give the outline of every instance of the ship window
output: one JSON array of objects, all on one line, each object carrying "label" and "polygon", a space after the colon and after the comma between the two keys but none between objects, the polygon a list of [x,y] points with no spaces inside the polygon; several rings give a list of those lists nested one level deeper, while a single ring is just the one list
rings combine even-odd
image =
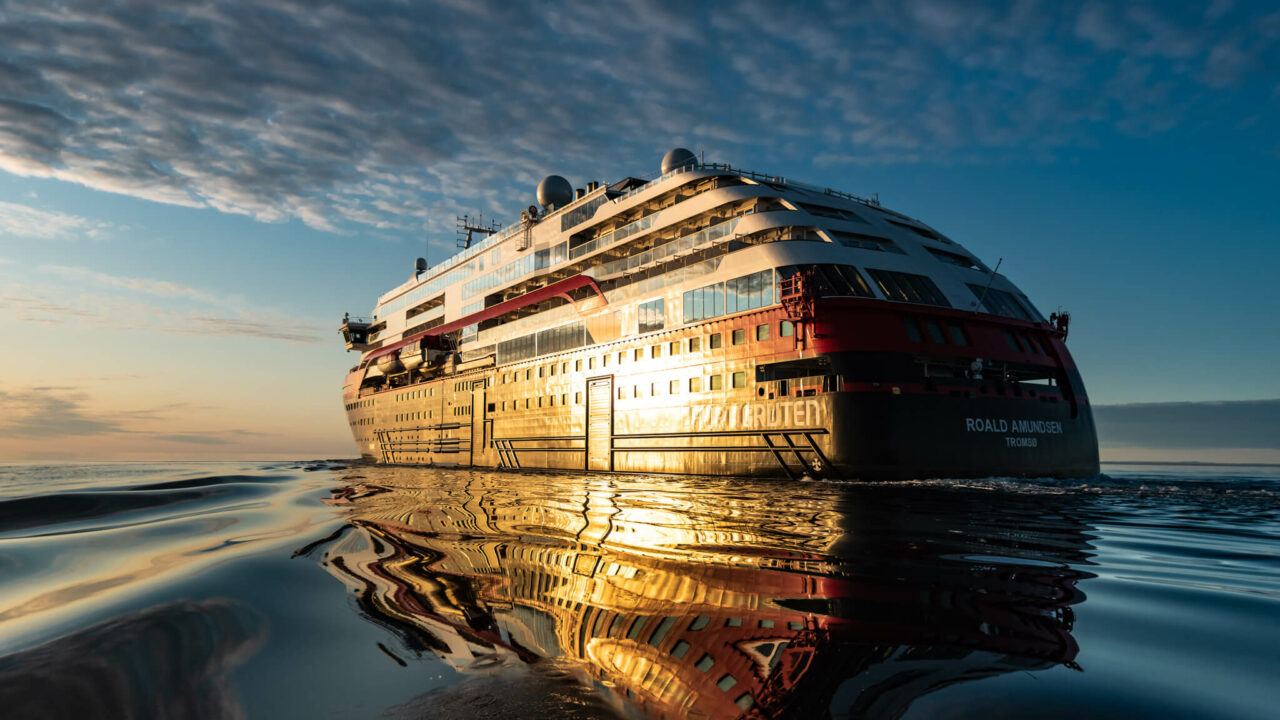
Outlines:
[{"label": "ship window", "polygon": [[744,710],[750,710],[754,705],[754,697],[749,693],[744,693],[735,700],[735,704]]},{"label": "ship window", "polygon": [[617,395],[618,395],[618,399],[626,399],[626,391],[625,387],[619,387]]},{"label": "ship window", "polygon": [[790,337],[794,335],[794,324],[788,320],[784,320],[780,322],[779,333],[779,337]]},{"label": "ship window", "polygon": [[1012,350],[1019,352],[1023,352],[1025,350],[1021,346],[1016,336],[1008,330],[1004,330],[1003,333],[1007,343]]},{"label": "ship window", "polygon": [[931,279],[921,275],[885,270],[869,269],[867,270],[888,300],[917,303],[945,307],[952,307]]},{"label": "ship window", "polygon": [[758,627],[764,629],[770,629],[774,628],[775,624],[773,620],[763,619],[758,622]]},{"label": "ship window", "polygon": [[581,372],[582,368],[582,361],[583,360],[579,359],[575,361],[575,371],[580,372]]},{"label": "ship window", "polygon": [[548,405],[551,407],[555,407],[556,403],[556,395],[552,395],[548,397]]},{"label": "ship window", "polygon": [[951,320],[948,325],[952,341],[957,345],[962,346],[967,346],[970,344],[962,326],[957,322]]},{"label": "ship window", "polygon": [[545,366],[539,366],[538,369],[538,377],[541,378],[544,376],[546,370]]},{"label": "ship window", "polygon": [[688,341],[689,352],[697,352],[701,350],[701,337],[690,337]]},{"label": "ship window", "polygon": [[732,373],[732,388],[744,388],[746,384],[746,375],[745,371],[740,371]]},{"label": "ship window", "polygon": [[664,639],[676,622],[676,617],[666,616],[661,621],[651,634],[647,642],[652,646],[657,647]]},{"label": "ship window", "polygon": [[742,627],[742,618],[732,617],[726,619],[725,626],[728,627]]},{"label": "ship window", "polygon": [[526,369],[525,372],[525,379],[526,381],[531,380],[532,376],[532,369]]},{"label": "ship window", "polygon": [[792,277],[801,272],[811,272],[812,279],[816,284],[817,295],[825,297],[874,297],[870,287],[856,268],[849,265],[839,265],[826,264],[822,265],[797,265],[778,267],[779,282]]},{"label": "ship window", "polygon": [[909,341],[917,343],[924,341],[916,321],[913,316],[903,315],[902,319]]},{"label": "ship window", "polygon": [[717,349],[722,347],[722,337],[720,333],[716,333],[709,336],[709,347],[712,349]]},{"label": "ship window", "polygon": [[692,393],[701,391],[701,385],[702,385],[700,377],[693,377],[689,379],[689,391]]},{"label": "ship window", "polygon": [[582,392],[575,392],[574,401],[575,404],[582,404]]},{"label": "ship window", "polygon": [[682,640],[677,642],[670,652],[672,656],[678,659],[683,658],[691,648],[691,645],[687,642]]},{"label": "ship window", "polygon": [[[1030,321],[1035,321],[1028,309],[1011,293],[977,284],[967,284],[976,297],[980,299],[982,306],[990,313]],[[977,306],[979,302],[975,301],[972,305]]]},{"label": "ship window", "polygon": [[662,330],[664,326],[664,298],[660,298],[638,305],[638,333],[645,333]]},{"label": "ship window", "polygon": [[588,368],[590,369],[594,369],[595,367],[595,359],[596,358],[592,357],[588,359]]},{"label": "ship window", "polygon": [[704,673],[709,671],[715,664],[714,659],[708,654],[704,654],[697,662],[695,665],[696,668]]},{"label": "ship window", "polygon": [[826,232],[836,241],[847,247],[877,251],[905,254],[902,250],[889,239],[866,234],[827,230]]},{"label": "ship window", "polygon": [[561,363],[561,370],[562,374],[567,373],[568,371],[568,362],[566,361]]},{"label": "ship window", "polygon": [[669,354],[673,356],[679,354],[680,348],[680,341],[670,341],[668,349]]},{"label": "ship window", "polygon": [[503,400],[505,401],[502,401],[501,408],[504,412],[508,410],[508,401]]},{"label": "ship window", "polygon": [[709,383],[709,389],[714,391],[723,389],[722,376],[717,374],[710,376]]},{"label": "ship window", "polygon": [[609,364],[610,360],[610,355],[608,353],[601,355],[601,366],[606,368]]},{"label": "ship window", "polygon": [[759,341],[768,340],[770,335],[769,330],[770,329],[768,324],[762,324],[757,326],[756,327],[756,340]]},{"label": "ship window", "polygon": [[562,393],[560,403],[562,406],[568,404],[568,397],[567,393]]},{"label": "ship window", "polygon": [[625,351],[621,351],[617,353],[617,361],[619,365],[623,364],[625,357]]},{"label": "ship window", "polygon": [[530,409],[531,405],[531,401],[530,398],[525,398],[525,409]]},{"label": "ship window", "polygon": [[662,345],[653,345],[650,350],[650,357],[655,359],[661,357],[662,351]]},{"label": "ship window", "polygon": [[629,640],[634,640],[639,637],[641,631],[644,625],[648,621],[648,616],[642,615],[636,617],[629,628],[626,637]]},{"label": "ship window", "polygon": [[842,220],[866,224],[868,222],[850,210],[834,208],[827,206],[802,203],[796,203],[804,210],[815,216]]},{"label": "ship window", "polygon": [[669,384],[669,394],[678,394],[680,386],[680,380],[671,380]]},{"label": "ship window", "polygon": [[539,408],[543,407],[543,396],[539,396],[538,399],[538,406]]},{"label": "ship window", "polygon": [[655,382],[650,384],[649,392],[650,396],[655,397],[659,396],[661,393],[661,387],[659,383]]},{"label": "ship window", "polygon": [[1024,333],[1022,337],[1027,346],[1034,352],[1038,354],[1047,354],[1043,349],[1034,335]]},{"label": "ship window", "polygon": [[551,376],[555,376],[557,371],[557,367],[554,363],[550,365],[550,374]]},{"label": "ship window", "polygon": [[726,692],[736,685],[738,682],[735,677],[730,674],[725,674],[717,683],[717,687],[721,690]]},{"label": "ship window", "polygon": [[746,340],[745,329],[735,329],[732,333],[732,345],[738,345],[745,344]]},{"label": "ship window", "polygon": [[633,397],[638,398],[644,398],[643,391],[639,385],[635,385],[633,388]]},{"label": "ship window", "polygon": [[984,269],[975,261],[963,255],[930,247],[925,247],[929,252],[942,262],[965,268],[978,269]]},{"label": "ship window", "polygon": [[634,360],[639,361],[643,359],[643,348],[636,348],[633,354]]},{"label": "ship window", "polygon": [[930,319],[926,319],[926,326],[929,332],[931,339],[934,343],[944,344],[946,343],[946,339],[941,327],[936,320]]}]

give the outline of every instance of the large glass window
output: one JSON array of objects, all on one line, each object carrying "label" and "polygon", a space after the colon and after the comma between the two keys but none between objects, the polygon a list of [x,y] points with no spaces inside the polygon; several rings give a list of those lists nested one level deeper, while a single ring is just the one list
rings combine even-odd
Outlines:
[{"label": "large glass window", "polygon": [[1034,321],[1032,314],[1012,293],[975,284],[967,284],[976,297],[979,298],[983,307],[990,313],[1030,321]]},{"label": "large glass window", "polygon": [[683,297],[684,303],[684,322],[688,323],[729,314],[765,307],[774,304],[774,279],[772,269],[759,272],[685,292]]},{"label": "large glass window", "polygon": [[856,268],[849,265],[822,264],[824,265],[807,265],[785,266],[778,268],[779,281],[790,278],[802,271],[811,271],[817,286],[818,295],[826,297],[839,297],[843,296],[862,297],[874,297],[870,287]]},{"label": "large glass window", "polygon": [[642,334],[662,330],[664,326],[664,301],[662,297],[648,302],[643,303],[638,306],[638,332]]},{"label": "large glass window", "polygon": [[867,271],[889,300],[901,301],[945,307],[952,307],[932,280],[924,276],[901,272],[885,270],[869,269]]}]

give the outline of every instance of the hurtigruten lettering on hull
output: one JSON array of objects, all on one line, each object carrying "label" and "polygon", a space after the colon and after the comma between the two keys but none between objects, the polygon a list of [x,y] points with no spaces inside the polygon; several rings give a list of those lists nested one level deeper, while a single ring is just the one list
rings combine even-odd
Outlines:
[{"label": "hurtigruten lettering on hull", "polygon": [[[388,463],[604,471],[878,478],[1008,475],[1083,476],[1097,473],[1097,444],[1088,398],[1066,345],[1067,315],[1042,316],[1023,292],[951,238],[874,200],[698,159],[685,149],[668,152],[657,179],[586,183],[579,189],[553,175],[537,186],[537,201],[503,230],[469,224],[463,250],[432,269],[419,259],[410,278],[378,299],[369,319],[343,318],[345,346],[362,354],[344,383],[344,400],[354,438],[367,459]],[[966,433],[1001,434],[1010,448],[1035,448],[1042,438],[1055,437],[1055,453],[973,453]]]}]

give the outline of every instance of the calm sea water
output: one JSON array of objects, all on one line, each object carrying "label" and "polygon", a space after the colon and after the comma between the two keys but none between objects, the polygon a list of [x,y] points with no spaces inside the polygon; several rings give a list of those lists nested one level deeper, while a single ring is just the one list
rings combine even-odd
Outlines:
[{"label": "calm sea water", "polygon": [[0,465],[0,714],[6,718],[515,717],[1275,718],[1280,700],[1280,470],[1272,468],[1108,466],[1104,477],[1087,481],[937,481],[878,485],[693,478],[524,474],[371,467],[318,463]]}]

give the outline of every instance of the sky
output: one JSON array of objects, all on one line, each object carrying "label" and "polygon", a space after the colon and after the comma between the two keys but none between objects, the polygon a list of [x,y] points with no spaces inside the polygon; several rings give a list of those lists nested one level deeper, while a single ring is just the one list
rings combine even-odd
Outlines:
[{"label": "sky", "polygon": [[454,251],[454,217],[465,212],[512,223],[547,173],[566,175],[574,185],[654,174],[666,149],[683,145],[712,160],[869,196],[940,229],[1012,278],[1045,313],[1064,307],[1074,314],[1070,346],[1098,411],[1103,458],[1280,462],[1280,354],[1275,277],[1280,264],[1280,7],[1273,2],[962,2],[935,0],[810,3],[554,2],[72,2],[0,0],[0,461],[348,457],[355,453],[339,398],[343,374],[356,358],[342,349],[336,329],[344,312],[366,316],[377,296],[408,278],[417,255],[438,263]]}]

